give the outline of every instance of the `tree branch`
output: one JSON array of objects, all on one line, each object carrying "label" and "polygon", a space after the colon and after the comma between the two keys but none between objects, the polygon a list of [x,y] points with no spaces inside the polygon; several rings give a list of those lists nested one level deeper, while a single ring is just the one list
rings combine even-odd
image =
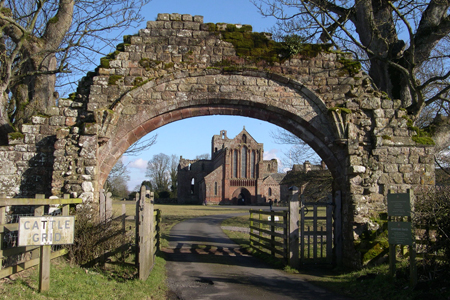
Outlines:
[{"label": "tree branch", "polygon": [[59,5],[58,11],[54,17],[48,20],[46,29],[43,36],[47,43],[46,48],[53,48],[58,47],[69,29],[72,23],[75,0],[60,0]]},{"label": "tree branch", "polygon": [[424,61],[426,60],[434,47],[442,38],[450,33],[450,17],[446,14],[450,4],[448,0],[431,0],[423,14],[416,32],[414,41],[416,50],[415,56],[417,60],[416,63],[420,65]]}]

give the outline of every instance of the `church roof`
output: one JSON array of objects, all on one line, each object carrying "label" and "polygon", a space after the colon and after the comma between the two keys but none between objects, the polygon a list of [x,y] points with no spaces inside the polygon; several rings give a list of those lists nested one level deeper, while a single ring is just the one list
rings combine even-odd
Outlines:
[{"label": "church roof", "polygon": [[245,128],[245,125],[239,134],[238,132],[238,134],[234,137],[236,138],[245,134],[247,137],[247,142],[248,144],[250,138],[252,140],[256,143],[258,143],[252,136]]},{"label": "church roof", "polygon": [[272,173],[270,174],[264,178],[264,182],[265,181],[270,179],[274,181],[275,183],[280,184],[286,175],[285,173]]}]

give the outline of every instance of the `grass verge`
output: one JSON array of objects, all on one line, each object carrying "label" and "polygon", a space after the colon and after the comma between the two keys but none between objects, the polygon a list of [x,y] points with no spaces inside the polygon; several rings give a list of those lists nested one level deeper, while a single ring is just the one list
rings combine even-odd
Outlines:
[{"label": "grass verge", "polygon": [[[114,263],[114,259],[102,267],[86,268],[70,265],[64,257],[52,260],[51,264],[50,291],[43,293],[39,293],[38,288],[39,282],[37,266],[0,280],[0,299],[147,299],[158,300],[167,299],[168,288],[166,282],[165,260],[162,253],[156,257],[156,263],[148,279],[144,282],[136,279],[137,272],[131,255],[126,261],[129,263]],[[155,205],[155,208],[162,210],[162,246],[168,246],[167,238],[172,226],[184,220],[200,216],[246,211],[220,206]],[[120,201],[113,201],[113,208],[115,215],[119,215],[122,211],[121,207],[124,202],[128,216],[135,216],[135,204],[132,200],[128,202]],[[130,219],[126,222],[127,230],[134,230],[135,222]]]},{"label": "grass verge", "polygon": [[165,262],[162,258],[157,257],[155,266],[151,275],[148,280],[142,281],[135,279],[122,280],[125,278],[134,276],[134,268],[123,266],[104,269],[86,269],[76,266],[71,266],[64,258],[59,258],[52,261],[51,265],[50,288],[49,292],[39,293],[38,288],[39,283],[38,274],[38,267],[32,268],[7,278],[0,280],[0,299],[144,299],[161,300],[166,299],[167,292],[165,270]]}]

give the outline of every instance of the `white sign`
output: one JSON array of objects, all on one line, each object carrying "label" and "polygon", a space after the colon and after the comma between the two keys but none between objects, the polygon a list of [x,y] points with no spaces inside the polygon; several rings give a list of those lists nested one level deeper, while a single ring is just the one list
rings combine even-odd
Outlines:
[{"label": "white sign", "polygon": [[74,229],[75,221],[73,216],[60,216],[56,217],[52,216],[46,217],[19,217],[19,246],[51,245],[73,244],[74,238]]}]

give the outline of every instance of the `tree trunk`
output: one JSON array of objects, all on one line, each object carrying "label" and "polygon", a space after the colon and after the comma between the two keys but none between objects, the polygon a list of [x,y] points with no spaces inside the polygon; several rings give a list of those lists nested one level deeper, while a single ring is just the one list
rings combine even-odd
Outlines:
[{"label": "tree trunk", "polygon": [[0,93],[0,146],[4,145],[8,145],[8,133],[13,132],[13,129],[9,121],[8,113],[7,112],[7,108],[6,110],[8,100],[3,88],[2,86]]},{"label": "tree trunk", "polygon": [[412,96],[407,76],[398,69],[388,63],[393,61],[411,72],[408,61],[403,55],[405,44],[402,40],[399,40],[395,29],[395,24],[392,18],[392,9],[387,1],[366,0],[358,3],[352,20],[358,33],[361,43],[373,53],[370,58],[371,64],[369,74],[378,88],[388,94],[391,99],[401,99],[403,107],[409,107],[412,103]]},{"label": "tree trunk", "polygon": [[33,64],[28,65],[26,70],[23,70],[23,73],[43,72],[33,76],[28,76],[25,81],[28,91],[27,90],[28,98],[22,99],[24,97],[16,97],[16,101],[17,111],[14,117],[14,125],[19,129],[21,129],[21,125],[25,123],[31,122],[31,117],[38,114],[46,114],[48,108],[56,105],[54,94],[56,79],[56,75],[47,73],[45,72],[53,72],[56,68],[56,57],[52,54],[40,61],[36,59]]}]

